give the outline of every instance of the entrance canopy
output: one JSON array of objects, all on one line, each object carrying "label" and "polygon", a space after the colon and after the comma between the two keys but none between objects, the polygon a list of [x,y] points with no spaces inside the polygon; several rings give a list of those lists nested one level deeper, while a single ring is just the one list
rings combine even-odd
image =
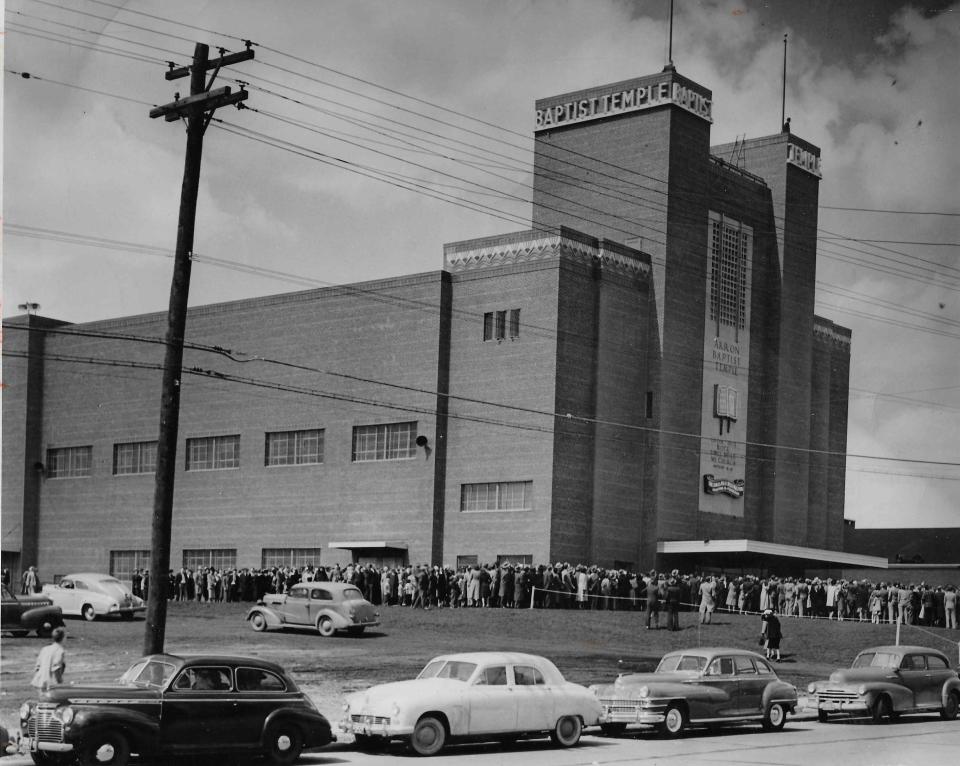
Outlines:
[{"label": "entrance canopy", "polygon": [[328,543],[328,548],[350,550],[353,563],[358,564],[371,564],[381,567],[406,566],[408,545],[403,541],[369,540],[359,541],[336,541]]},{"label": "entrance canopy", "polygon": [[[728,571],[749,570],[790,575],[798,570],[844,567],[888,569],[887,558],[846,552],[781,544],[745,539],[705,539],[693,540],[661,541],[657,543],[657,555],[666,562],[682,569],[699,568],[720,568]],[[667,568],[662,561],[659,568]]]}]

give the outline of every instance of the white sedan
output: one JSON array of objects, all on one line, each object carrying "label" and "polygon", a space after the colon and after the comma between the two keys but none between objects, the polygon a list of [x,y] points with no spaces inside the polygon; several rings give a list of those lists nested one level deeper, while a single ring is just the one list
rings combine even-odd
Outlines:
[{"label": "white sedan", "polygon": [[601,706],[595,695],[585,687],[566,681],[552,662],[540,656],[508,652],[477,652],[439,656],[430,661],[416,679],[384,684],[348,696],[340,728],[356,737],[358,748],[371,748],[397,738],[404,738],[418,755],[432,755],[440,751],[451,738],[512,742],[522,735],[549,735],[555,744],[564,748],[578,744],[583,726],[595,726],[599,721]]},{"label": "white sedan", "polygon": [[56,585],[45,585],[42,592],[53,601],[54,605],[60,607],[64,615],[82,616],[85,620],[93,620],[98,616],[117,614],[126,619],[132,619],[137,612],[145,611],[146,605],[144,601],[133,594],[122,582],[107,574],[89,573],[64,575]]}]

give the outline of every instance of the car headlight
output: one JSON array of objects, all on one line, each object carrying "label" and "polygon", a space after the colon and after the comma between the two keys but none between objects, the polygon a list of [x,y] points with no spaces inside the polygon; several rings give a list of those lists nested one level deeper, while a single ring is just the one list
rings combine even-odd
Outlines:
[{"label": "car headlight", "polygon": [[31,712],[31,707],[28,702],[24,702],[20,707],[19,712],[21,720],[26,720],[30,718]]},{"label": "car headlight", "polygon": [[72,707],[67,706],[57,710],[59,719],[66,725],[68,725],[74,720],[75,712]]},{"label": "car headlight", "polygon": [[808,686],[807,689],[808,693],[812,693],[810,694],[816,693],[817,689],[817,688],[815,683],[811,682]]},{"label": "car headlight", "polygon": [[649,696],[650,691],[648,686],[641,686],[637,691],[637,696],[643,699]]},{"label": "car headlight", "polygon": [[867,690],[868,690],[866,685],[860,685],[857,690],[857,694],[862,696],[862,695],[866,694]]}]

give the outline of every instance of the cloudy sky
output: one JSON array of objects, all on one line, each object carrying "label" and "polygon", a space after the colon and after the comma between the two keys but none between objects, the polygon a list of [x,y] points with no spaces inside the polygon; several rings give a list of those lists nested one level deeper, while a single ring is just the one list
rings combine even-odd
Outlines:
[{"label": "cloudy sky", "polygon": [[[3,316],[15,315],[18,304],[35,300],[44,315],[75,322],[166,310],[183,164],[184,133],[180,125],[147,118],[150,107],[189,92],[188,80],[165,81],[166,61],[187,64],[196,40],[238,51],[245,37],[257,43],[256,58],[221,75],[249,82],[251,111],[219,110],[205,142],[191,296],[193,305],[297,289],[440,269],[443,243],[529,228],[533,103],[537,98],[661,71],[667,51],[668,0],[276,0],[6,0],[3,96]],[[817,312],[853,330],[846,515],[862,527],[960,524],[960,194],[960,98],[960,23],[955,2],[742,0],[738,2],[677,0],[673,53],[679,72],[714,91],[714,144],[779,132],[783,35],[789,34],[786,102],[794,133],[823,149]]]}]

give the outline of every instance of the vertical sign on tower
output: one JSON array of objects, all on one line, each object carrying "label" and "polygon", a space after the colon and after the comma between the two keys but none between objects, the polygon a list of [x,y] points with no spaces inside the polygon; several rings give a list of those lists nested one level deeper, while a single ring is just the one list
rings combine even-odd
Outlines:
[{"label": "vertical sign on tower", "polygon": [[750,291],[753,242],[752,228],[736,220],[711,211],[709,219],[709,242],[703,364],[704,368],[703,381],[700,470],[702,484],[699,511],[742,517],[745,486],[745,463],[749,370]]}]

